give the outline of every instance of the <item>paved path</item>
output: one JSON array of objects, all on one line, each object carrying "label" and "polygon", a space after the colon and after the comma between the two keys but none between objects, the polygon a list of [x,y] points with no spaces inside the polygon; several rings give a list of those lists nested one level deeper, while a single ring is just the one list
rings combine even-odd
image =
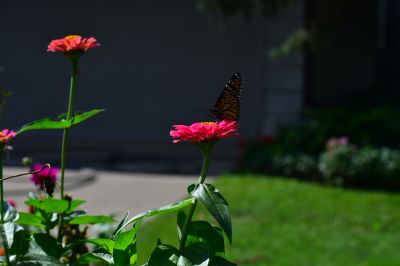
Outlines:
[{"label": "paved path", "polygon": [[[66,192],[72,195],[74,199],[84,199],[88,203],[82,204],[82,208],[87,210],[89,214],[95,215],[100,214],[106,215],[114,213],[118,216],[122,216],[126,211],[130,211],[130,216],[134,215],[149,209],[156,208],[172,203],[184,197],[186,193],[186,187],[197,180],[196,176],[129,173],[85,170],[77,171],[67,171],[66,182]],[[25,211],[27,207],[23,203],[30,191],[36,191],[28,176],[23,176],[5,181],[5,199],[14,199],[17,204],[17,209],[21,211]],[[4,170],[5,177],[26,171],[26,168],[10,168],[6,167]]]}]

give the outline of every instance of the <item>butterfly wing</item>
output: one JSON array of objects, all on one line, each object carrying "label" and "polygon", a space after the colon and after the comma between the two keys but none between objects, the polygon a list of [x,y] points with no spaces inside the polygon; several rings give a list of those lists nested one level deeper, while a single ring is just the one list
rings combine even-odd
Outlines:
[{"label": "butterfly wing", "polygon": [[243,78],[239,72],[233,74],[231,78],[225,86],[223,90],[219,96],[215,105],[213,109],[211,110],[210,115],[215,118],[219,121],[224,120],[231,120],[238,121],[240,114],[240,106],[241,102],[240,100],[243,82]]}]

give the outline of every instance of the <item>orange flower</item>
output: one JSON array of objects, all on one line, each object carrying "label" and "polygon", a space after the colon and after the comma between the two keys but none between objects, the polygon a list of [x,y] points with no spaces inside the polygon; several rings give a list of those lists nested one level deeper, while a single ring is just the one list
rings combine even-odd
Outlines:
[{"label": "orange flower", "polygon": [[218,123],[214,122],[203,122],[195,123],[189,126],[185,125],[174,125],[175,130],[170,130],[170,135],[174,138],[173,142],[175,143],[183,141],[198,143],[206,141],[214,141],[219,139],[228,137],[238,135],[238,125],[236,121],[228,121],[224,120]]},{"label": "orange flower", "polygon": [[94,47],[96,47],[100,46],[96,39],[92,37],[88,38],[82,38],[81,36],[77,35],[69,35],[64,38],[60,39],[52,40],[48,46],[47,52],[62,52],[66,53],[75,51],[76,52],[82,52],[82,53]]},{"label": "orange flower", "polygon": [[13,130],[3,129],[4,130],[0,131],[0,143],[5,143],[14,137],[15,137],[16,133],[17,132],[11,131]]},{"label": "orange flower", "polygon": [[1,247],[0,250],[0,256],[5,256],[5,251],[3,247]]}]

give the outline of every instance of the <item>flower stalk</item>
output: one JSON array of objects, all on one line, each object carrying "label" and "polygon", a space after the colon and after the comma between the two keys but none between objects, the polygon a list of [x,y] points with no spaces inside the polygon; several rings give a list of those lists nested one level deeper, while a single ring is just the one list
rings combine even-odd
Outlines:
[{"label": "flower stalk", "polygon": [[[74,109],[74,97],[76,84],[77,80],[78,70],[78,58],[72,57],[71,58],[71,75],[69,95],[68,109],[66,119],[67,121],[71,119],[73,115]],[[64,183],[65,175],[66,155],[66,151],[68,140],[69,132],[69,128],[65,128],[63,131],[63,135],[61,151],[61,181],[60,196],[62,200],[64,197]]]},{"label": "flower stalk", "polygon": [[[71,64],[71,74],[70,87],[69,96],[68,109],[66,119],[68,122],[72,118],[74,110],[74,101],[75,89],[77,80],[78,72],[78,62],[79,56],[70,56]],[[66,156],[66,152],[68,141],[69,132],[69,128],[65,128],[63,131],[63,135],[61,151],[61,177],[60,194],[60,198],[63,199],[64,197],[64,182],[65,178]],[[62,235],[63,219],[63,215],[60,215],[58,229],[58,235],[57,239],[61,242]]]},{"label": "flower stalk", "polygon": [[[209,167],[211,151],[213,144],[213,142],[206,142],[198,144],[202,148],[203,156],[203,161],[201,173],[197,182],[196,185],[201,184],[203,184],[207,176]],[[180,253],[182,254],[186,244],[189,227],[191,221],[195,211],[197,204],[198,199],[194,199],[184,223],[182,230],[181,239],[179,249]]]}]

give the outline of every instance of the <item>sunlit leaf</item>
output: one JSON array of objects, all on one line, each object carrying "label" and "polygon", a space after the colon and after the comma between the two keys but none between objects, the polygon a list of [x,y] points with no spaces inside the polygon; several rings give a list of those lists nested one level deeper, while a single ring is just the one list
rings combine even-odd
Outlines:
[{"label": "sunlit leaf", "polygon": [[93,110],[81,113],[77,113],[71,120],[72,121],[72,125],[75,125],[81,123],[90,118],[101,112],[105,111],[105,109],[93,109]]},{"label": "sunlit leaf", "polygon": [[41,200],[37,199],[29,199],[24,203],[26,204],[42,210],[49,213],[62,213],[68,210],[68,201],[59,199],[48,198],[48,199]]},{"label": "sunlit leaf", "polygon": [[43,225],[44,219],[41,217],[33,214],[21,212],[19,214],[19,218],[17,221],[19,224],[24,225],[30,225],[38,227],[45,227],[44,223]]},{"label": "sunlit leaf", "polygon": [[137,215],[131,218],[124,223],[116,233],[117,235],[124,228],[128,225],[134,223],[140,222],[149,217],[154,216],[160,214],[164,214],[172,212],[183,208],[189,205],[193,202],[193,199],[186,199],[188,200],[179,201],[179,202],[156,209],[153,209]]},{"label": "sunlit leaf", "polygon": [[69,220],[69,224],[91,224],[108,223],[113,222],[113,220],[112,218],[108,216],[104,216],[100,215],[96,216],[87,215],[84,215],[73,218],[70,222]]},{"label": "sunlit leaf", "polygon": [[[190,191],[191,195],[203,203],[203,204],[208,210],[216,220],[224,231],[229,241],[232,242],[232,229],[230,213],[227,201],[223,197],[215,187],[209,184],[197,184],[192,191]],[[189,191],[191,188],[189,186]]]}]

